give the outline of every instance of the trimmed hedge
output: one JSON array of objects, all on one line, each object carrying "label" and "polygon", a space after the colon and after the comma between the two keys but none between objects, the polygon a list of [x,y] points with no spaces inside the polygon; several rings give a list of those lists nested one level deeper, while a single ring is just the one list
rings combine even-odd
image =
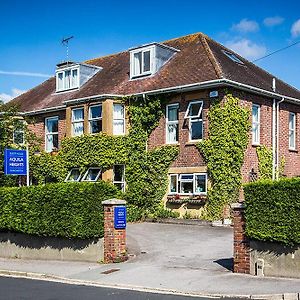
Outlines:
[{"label": "trimmed hedge", "polygon": [[91,238],[103,236],[103,209],[101,201],[111,198],[116,197],[118,191],[112,184],[101,181],[97,183],[58,183],[39,186],[4,188],[0,188],[0,230],[8,230],[42,236],[58,236],[70,238]]},{"label": "trimmed hedge", "polygon": [[244,190],[246,207],[245,213],[246,221],[246,234],[251,238],[264,241],[270,241],[279,242],[288,245],[300,244],[300,178],[294,178],[292,179],[283,179],[275,182],[269,181],[260,181],[248,184],[244,186]]}]

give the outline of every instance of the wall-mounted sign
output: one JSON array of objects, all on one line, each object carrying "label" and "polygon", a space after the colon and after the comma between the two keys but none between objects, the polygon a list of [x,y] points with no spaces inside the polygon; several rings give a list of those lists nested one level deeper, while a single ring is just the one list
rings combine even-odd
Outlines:
[{"label": "wall-mounted sign", "polygon": [[116,206],[114,209],[114,228],[117,229],[125,229],[126,227],[126,207],[124,206]]},{"label": "wall-mounted sign", "polygon": [[25,150],[21,150],[5,149],[4,156],[4,171],[5,175],[27,175],[27,151]]}]

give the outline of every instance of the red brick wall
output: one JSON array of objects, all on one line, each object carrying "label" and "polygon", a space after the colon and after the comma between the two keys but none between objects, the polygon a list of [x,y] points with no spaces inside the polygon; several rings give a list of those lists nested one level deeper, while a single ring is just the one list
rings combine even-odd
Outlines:
[{"label": "red brick wall", "polygon": [[60,111],[50,113],[37,115],[32,117],[33,122],[34,124],[29,125],[29,129],[32,130],[41,141],[41,150],[45,150],[45,118],[58,116],[59,120],[58,123],[58,127],[59,147],[61,142],[61,141],[66,135],[66,113],[64,109]]}]

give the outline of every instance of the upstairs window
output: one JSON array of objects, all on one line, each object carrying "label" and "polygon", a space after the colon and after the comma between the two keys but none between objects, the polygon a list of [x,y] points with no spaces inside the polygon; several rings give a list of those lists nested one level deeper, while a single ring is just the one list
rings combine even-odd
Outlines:
[{"label": "upstairs window", "polygon": [[113,134],[116,135],[124,135],[125,133],[125,108],[123,104],[115,104],[117,103],[113,104]]},{"label": "upstairs window", "polygon": [[98,133],[102,131],[102,105],[95,105],[89,107],[89,131],[91,134],[96,133]]},{"label": "upstairs window", "polygon": [[56,149],[58,149],[58,117],[51,117],[45,119],[45,148],[46,152],[51,152]]},{"label": "upstairs window", "polygon": [[178,141],[179,130],[178,125],[178,118],[179,104],[171,104],[166,106],[166,141],[168,144],[177,143]]},{"label": "upstairs window", "polygon": [[289,115],[289,149],[290,149],[294,150],[296,147],[296,117],[295,113],[290,112]]},{"label": "upstairs window", "polygon": [[118,189],[124,192],[125,190],[125,165],[114,165],[113,170],[114,174],[113,183]]},{"label": "upstairs window", "polygon": [[16,120],[15,124],[14,122],[13,138],[13,142],[14,144],[23,145],[25,142],[25,134],[24,130],[25,122],[24,120]]},{"label": "upstairs window", "polygon": [[79,136],[83,134],[84,132],[84,109],[82,108],[77,108],[72,110],[72,136]]},{"label": "upstairs window", "polygon": [[206,194],[207,192],[207,174],[205,173],[193,173],[191,174],[171,174],[170,177],[170,194],[183,194],[181,195],[188,194]]},{"label": "upstairs window", "polygon": [[252,144],[255,145],[259,145],[260,143],[260,106],[255,104],[253,104],[252,107]]},{"label": "upstairs window", "polygon": [[203,137],[203,120],[202,113],[203,105],[203,101],[193,101],[189,103],[185,116],[185,118],[189,120],[189,140],[192,141],[197,141],[202,139]]},{"label": "upstairs window", "polygon": [[77,88],[79,87],[79,83],[78,68],[71,68],[60,71],[59,70],[56,74],[56,78],[57,82],[56,87],[57,87],[57,91],[62,91]]},{"label": "upstairs window", "polygon": [[146,49],[135,51],[131,54],[131,77],[135,77],[139,76],[148,75],[152,73],[152,67],[153,53],[154,49],[152,48],[146,48]]}]

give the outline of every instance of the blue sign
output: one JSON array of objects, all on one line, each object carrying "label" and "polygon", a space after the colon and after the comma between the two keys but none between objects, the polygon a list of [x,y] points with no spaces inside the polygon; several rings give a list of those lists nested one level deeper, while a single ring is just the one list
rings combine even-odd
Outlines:
[{"label": "blue sign", "polygon": [[25,150],[19,150],[5,149],[4,156],[4,171],[5,175],[27,175],[27,151]]},{"label": "blue sign", "polygon": [[117,229],[125,229],[126,227],[126,207],[124,206],[116,206],[114,209],[114,228]]}]

